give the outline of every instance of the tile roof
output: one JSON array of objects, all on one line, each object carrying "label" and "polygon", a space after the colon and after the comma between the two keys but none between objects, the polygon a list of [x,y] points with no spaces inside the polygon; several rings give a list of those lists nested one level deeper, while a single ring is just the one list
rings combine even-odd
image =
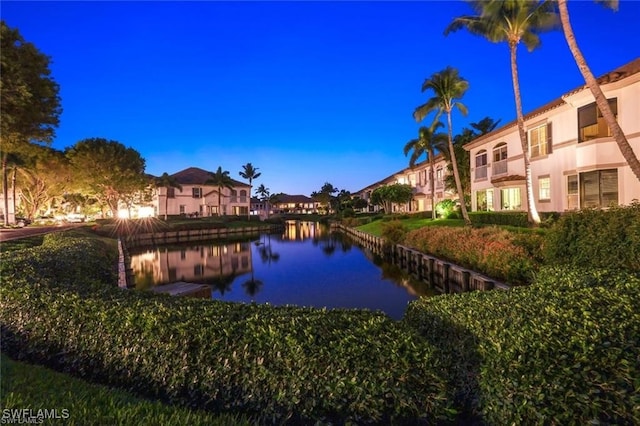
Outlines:
[{"label": "tile roof", "polygon": [[[183,185],[203,185],[210,177],[213,173],[200,168],[194,167],[189,167],[170,176],[175,178],[177,182]],[[250,186],[246,183],[241,182],[231,178],[234,186],[241,186],[248,187]]]}]

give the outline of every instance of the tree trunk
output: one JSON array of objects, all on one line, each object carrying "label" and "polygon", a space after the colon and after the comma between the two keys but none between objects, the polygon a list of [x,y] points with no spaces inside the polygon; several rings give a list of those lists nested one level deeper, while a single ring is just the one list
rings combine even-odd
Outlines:
[{"label": "tree trunk", "polygon": [[597,106],[606,122],[619,148],[622,155],[636,177],[640,182],[640,162],[634,152],[612,111],[604,94],[587,64],[585,59],[577,44],[570,22],[566,0],[559,0],[558,3],[560,14],[561,22],[566,41],[580,71],[595,99]]},{"label": "tree trunk", "polygon": [[250,221],[251,203],[252,184],[252,179],[249,179],[250,189],[248,199],[248,210],[247,217],[248,221]]},{"label": "tree trunk", "polygon": [[428,153],[430,161],[430,178],[429,176],[430,181],[431,203],[432,216],[432,220],[436,219],[435,197],[435,193],[434,170],[434,157],[433,159],[434,154],[432,149],[428,149]]},{"label": "tree trunk", "polygon": [[2,160],[2,173],[3,185],[4,221],[4,226],[9,226],[9,216],[8,209],[9,205],[8,198],[8,179],[7,170],[8,154],[4,153]]},{"label": "tree trunk", "polygon": [[451,111],[449,110],[447,111],[448,133],[448,144],[450,152],[450,156],[453,168],[454,175],[454,179],[456,184],[456,188],[460,199],[460,205],[463,218],[466,226],[470,226],[471,222],[467,211],[458,170],[453,144],[452,128],[451,121]]},{"label": "tree trunk", "polygon": [[533,190],[532,174],[530,164],[530,156],[524,124],[524,120],[522,110],[522,106],[516,59],[517,46],[517,42],[513,41],[509,41],[511,68],[517,118],[517,125],[522,148],[525,168],[527,208],[528,219],[529,223],[540,224],[540,218],[536,208]]},{"label": "tree trunk", "polygon": [[17,213],[16,206],[16,181],[17,167],[14,165],[12,172],[12,184],[11,188],[12,190],[12,200],[14,216],[15,217]]}]

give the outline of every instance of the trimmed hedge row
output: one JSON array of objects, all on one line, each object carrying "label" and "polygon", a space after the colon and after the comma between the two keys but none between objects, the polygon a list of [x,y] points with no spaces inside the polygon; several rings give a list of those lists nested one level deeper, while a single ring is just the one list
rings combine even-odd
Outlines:
[{"label": "trimmed hedge row", "polygon": [[414,332],[382,314],[352,310],[331,311],[290,307],[280,308],[181,298],[117,289],[110,271],[99,261],[101,248],[96,241],[56,237],[42,246],[3,256],[0,272],[4,281],[0,292],[1,348],[14,358],[41,364],[88,379],[173,403],[222,412],[233,411],[259,417],[266,422],[354,421],[359,423],[380,422],[437,422],[455,415],[446,398],[444,373],[435,364],[435,350]]},{"label": "trimmed hedge row", "polygon": [[545,245],[545,257],[549,263],[569,264],[582,267],[587,267],[591,266],[609,268],[618,268],[633,272],[640,273],[640,202],[635,202],[628,206],[613,207],[607,210],[600,210],[588,209],[565,214],[560,219],[548,232]]},{"label": "trimmed hedge row", "polygon": [[404,320],[407,325],[415,328],[436,347],[440,348],[445,368],[452,370],[449,386],[451,398],[488,424],[619,424],[640,424],[640,278],[626,273],[579,269],[545,268],[539,273],[535,284],[509,291],[478,292],[419,300],[410,305]]}]

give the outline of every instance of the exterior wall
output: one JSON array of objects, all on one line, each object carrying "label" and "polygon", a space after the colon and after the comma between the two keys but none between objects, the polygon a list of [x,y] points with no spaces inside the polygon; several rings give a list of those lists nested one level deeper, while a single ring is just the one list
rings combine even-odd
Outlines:
[{"label": "exterior wall", "polygon": [[[158,188],[154,200],[154,207],[159,217],[165,215],[165,201],[167,202],[167,215],[174,215],[213,216],[218,215],[218,189],[211,186],[207,186],[191,184],[186,185],[182,184],[182,190],[175,188],[175,197],[170,198],[166,201],[166,195],[169,188]],[[238,186],[234,188],[235,196],[229,188],[224,188],[220,200],[221,215],[246,215],[249,207],[250,199],[248,195],[249,191],[249,187],[242,187]],[[197,198],[192,197],[194,188],[201,188],[202,196]]]},{"label": "exterior wall", "polygon": [[[428,211],[432,211],[431,201],[430,166],[429,161],[424,161],[411,168],[404,169],[380,181],[361,190],[355,194],[370,202],[371,194],[374,190],[385,185],[400,184],[410,184],[414,189],[414,197],[412,201],[404,205],[393,204],[393,212],[408,212],[410,213]],[[447,168],[447,163],[443,156],[438,155],[434,164],[434,181],[435,204],[445,199],[454,199],[458,197],[456,193],[445,189],[444,181],[448,173]],[[370,206],[369,211],[380,211],[380,206]]]},{"label": "exterior wall", "polygon": [[[640,184],[625,161],[613,137],[606,136],[578,143],[578,108],[594,103],[594,99],[588,89],[564,96],[564,103],[534,116],[525,119],[525,129],[527,133],[537,126],[551,123],[551,152],[531,159],[531,167],[534,197],[539,212],[562,211],[578,208],[581,204],[580,189],[577,196],[569,194],[568,183],[569,176],[577,176],[582,179],[581,173],[611,169],[617,169],[618,204],[629,204],[635,199],[640,199]],[[501,182],[499,178],[503,176],[524,177],[525,172],[522,151],[516,126],[511,126],[495,132],[478,143],[469,143],[472,193],[472,211],[480,210],[476,193],[493,188],[493,210],[500,210],[504,208],[500,195],[500,188],[520,188],[522,201],[521,211],[527,209],[524,180],[511,179]],[[602,87],[607,98],[617,98],[618,120],[636,155],[640,157],[640,73]],[[496,173],[497,168],[493,156],[493,149],[502,142],[506,143],[508,152],[506,173]],[[487,150],[487,178],[478,177],[482,174],[476,164],[476,158],[482,150]],[[549,177],[550,199],[540,199],[540,179]]]}]

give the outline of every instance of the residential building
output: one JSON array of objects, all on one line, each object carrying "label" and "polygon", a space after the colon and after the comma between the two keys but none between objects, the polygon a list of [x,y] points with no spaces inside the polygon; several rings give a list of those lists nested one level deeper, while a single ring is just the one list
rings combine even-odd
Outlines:
[{"label": "residential building", "polygon": [[231,179],[234,188],[222,188],[220,195],[220,207],[219,202],[218,186],[206,183],[214,173],[195,167],[191,167],[171,175],[182,188],[163,187],[157,188],[153,200],[154,208],[158,216],[164,216],[166,204],[167,215],[204,216],[233,215],[247,216],[250,205],[250,185]]},{"label": "residential building", "polygon": [[[414,191],[413,199],[409,203],[401,205],[394,204],[392,213],[403,212],[410,213],[426,211],[432,211],[431,199],[430,164],[429,160],[417,164],[413,167],[408,167],[397,172],[354,193],[357,196],[369,202],[372,194],[374,190],[382,186],[397,184],[407,184],[413,187]],[[448,173],[446,158],[441,154],[434,156],[434,170],[433,174],[435,198],[434,202],[436,205],[441,201],[445,199],[457,199],[457,194],[453,191],[449,190],[445,188],[445,178]],[[378,211],[381,207],[369,204],[369,212]]]},{"label": "residential building", "polygon": [[251,203],[251,209],[252,215],[258,215],[261,217],[266,217],[273,214],[308,214],[317,213],[319,203],[315,201],[311,198],[304,195],[292,195],[281,193],[276,196],[276,202],[272,204],[253,197]]},{"label": "residential building", "polygon": [[[611,133],[595,103],[591,90],[585,85],[569,92],[524,116],[536,209],[541,212],[558,212],[591,207],[607,207],[613,204],[628,204],[640,198],[640,183],[624,159]],[[474,140],[464,147],[470,154],[472,205],[474,211],[527,210],[527,204],[524,161],[517,123],[514,121]],[[640,58],[631,62],[599,78],[598,81],[617,119],[636,155],[640,158]]]}]

